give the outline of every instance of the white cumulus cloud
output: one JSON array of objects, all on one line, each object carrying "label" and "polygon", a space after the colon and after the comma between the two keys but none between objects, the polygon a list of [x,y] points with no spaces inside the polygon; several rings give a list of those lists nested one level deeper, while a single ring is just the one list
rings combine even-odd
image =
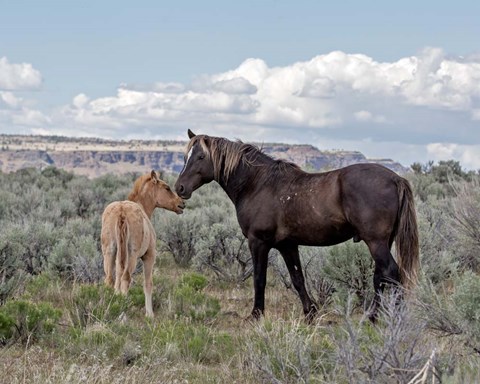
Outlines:
[{"label": "white cumulus cloud", "polygon": [[36,89],[40,87],[42,83],[42,78],[40,72],[34,68],[30,63],[23,63],[19,64],[15,63],[10,63],[6,57],[0,57],[0,90],[21,90]]}]

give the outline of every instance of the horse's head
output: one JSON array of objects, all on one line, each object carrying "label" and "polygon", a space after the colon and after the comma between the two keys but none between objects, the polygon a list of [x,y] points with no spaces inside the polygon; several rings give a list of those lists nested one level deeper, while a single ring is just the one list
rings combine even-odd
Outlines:
[{"label": "horse's head", "polygon": [[152,196],[156,208],[163,208],[175,212],[179,214],[183,213],[183,209],[185,208],[185,204],[182,198],[173,191],[171,189],[167,183],[160,179],[159,175],[153,170],[151,171],[150,188],[151,188],[150,195]]},{"label": "horse's head", "polygon": [[190,141],[187,147],[185,158],[184,166],[175,184],[175,191],[184,199],[189,199],[194,191],[203,185],[214,180],[214,166],[208,147],[208,136],[201,135],[197,136],[190,130],[188,130]]}]

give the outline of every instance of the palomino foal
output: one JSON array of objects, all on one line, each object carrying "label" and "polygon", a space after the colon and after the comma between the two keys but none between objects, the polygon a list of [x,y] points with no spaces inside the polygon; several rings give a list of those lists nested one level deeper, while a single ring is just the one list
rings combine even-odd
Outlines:
[{"label": "palomino foal", "polygon": [[[126,294],[131,283],[131,276],[135,270],[138,258],[142,258],[144,271],[144,287],[146,316],[153,317],[152,300],[152,275],[155,258],[156,235],[150,219],[155,208],[163,208],[181,214],[185,205],[182,199],[152,170],[150,174],[142,175],[135,181],[134,186],[126,201],[111,202],[105,209],[102,216],[102,223],[101,240],[105,274],[105,283],[109,286],[114,286],[117,293]],[[115,268],[115,282],[112,275]]]}]

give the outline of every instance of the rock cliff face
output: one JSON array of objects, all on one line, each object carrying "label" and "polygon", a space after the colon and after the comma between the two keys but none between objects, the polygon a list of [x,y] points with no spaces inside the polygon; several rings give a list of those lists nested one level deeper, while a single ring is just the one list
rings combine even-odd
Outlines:
[{"label": "rock cliff face", "polygon": [[[0,153],[0,169],[4,172],[9,172],[28,167],[43,168],[47,166],[53,166],[90,177],[94,177],[109,173],[146,172],[154,169],[177,173],[181,171],[183,164],[185,142],[149,141],[110,141],[98,139],[77,139],[57,137],[0,135],[1,146]],[[404,173],[409,170],[400,164],[389,159],[367,159],[361,152],[338,151],[321,151],[310,145],[263,144],[262,148],[264,152],[275,158],[288,160],[309,171],[330,170],[356,163],[373,162],[381,164],[399,173]]]},{"label": "rock cliff face", "polygon": [[275,158],[284,159],[297,164],[303,168],[310,171],[315,171],[337,169],[351,164],[371,162],[380,164],[401,174],[408,172],[408,168],[390,159],[368,159],[362,153],[355,151],[321,151],[311,145],[267,145],[263,147],[264,152],[269,154]]}]

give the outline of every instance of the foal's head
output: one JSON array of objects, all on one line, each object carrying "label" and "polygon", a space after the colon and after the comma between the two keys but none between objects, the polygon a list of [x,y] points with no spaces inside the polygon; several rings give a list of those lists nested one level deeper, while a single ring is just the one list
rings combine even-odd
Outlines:
[{"label": "foal's head", "polygon": [[140,176],[136,181],[133,190],[128,197],[130,201],[140,202],[143,206],[148,205],[157,208],[162,208],[181,214],[185,206],[184,200],[173,191],[171,189],[167,183],[160,179],[159,175],[153,169],[150,174]]}]

